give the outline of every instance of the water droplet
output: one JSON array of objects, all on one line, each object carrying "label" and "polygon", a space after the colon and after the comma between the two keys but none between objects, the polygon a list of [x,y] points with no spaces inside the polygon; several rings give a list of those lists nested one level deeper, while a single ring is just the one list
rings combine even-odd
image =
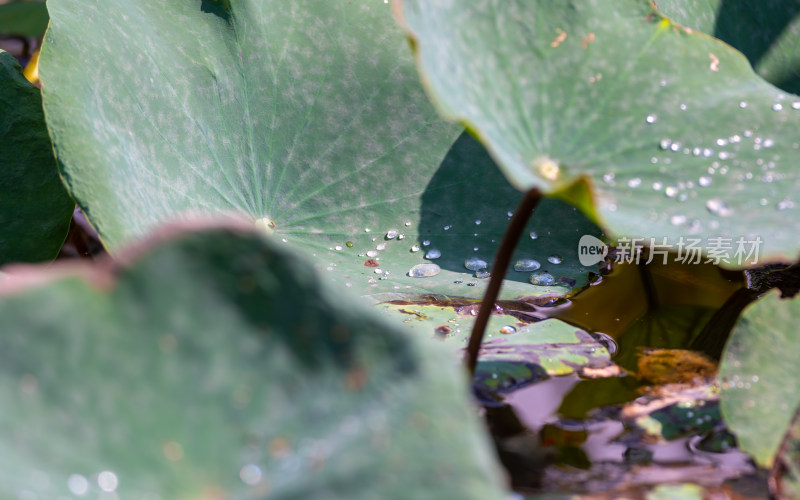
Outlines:
[{"label": "water droplet", "polygon": [[71,493],[77,496],[82,496],[88,493],[89,487],[89,482],[85,476],[78,474],[71,474],[67,480],[67,486]]},{"label": "water droplet", "polygon": [[400,240],[404,239],[407,236],[403,233],[399,233],[401,234],[398,234],[397,239]]},{"label": "water droplet", "polygon": [[718,154],[718,158],[721,160],[726,160],[730,158],[730,153],[723,151]]},{"label": "water droplet", "polygon": [[688,218],[684,215],[678,214],[670,217],[670,223],[675,226],[679,226],[685,224]]},{"label": "water droplet", "polygon": [[612,337],[604,333],[600,332],[594,332],[589,334],[601,344],[605,347],[609,354],[613,356],[617,353],[618,349],[617,343],[615,341]]},{"label": "water droplet", "polygon": [[444,225],[446,226],[443,226],[443,230],[446,231],[450,230],[452,226],[448,225]]},{"label": "water droplet", "polygon": [[782,104],[778,103],[776,103],[772,106],[772,110],[777,111],[781,111],[783,108]]},{"label": "water droplet", "polygon": [[717,198],[711,198],[706,203],[706,207],[709,212],[715,215],[723,217],[729,216],[733,214],[733,210],[726,205],[721,199]]},{"label": "water droplet", "polygon": [[375,268],[374,271],[375,274],[383,274],[383,270],[379,268]]},{"label": "water droplet", "polygon": [[704,148],[703,151],[703,156],[707,158],[710,158],[713,154],[713,150],[709,148]]},{"label": "water droplet", "polygon": [[261,480],[263,475],[261,468],[254,464],[247,464],[240,469],[239,474],[241,480],[246,484],[250,486],[257,485]]},{"label": "water droplet", "polygon": [[551,286],[555,284],[555,278],[549,273],[545,271],[537,271],[530,275],[529,280],[531,284],[539,286]]},{"label": "water droplet", "polygon": [[339,251],[343,250],[343,247],[341,245],[337,245],[333,248],[337,251]]},{"label": "water droplet", "polygon": [[467,286],[471,286],[472,287],[477,286],[477,282],[473,282],[475,281],[467,283]]},{"label": "water droplet", "polygon": [[410,250],[412,252],[418,252],[420,250],[420,246],[415,244],[415,245],[412,246]]},{"label": "water droplet", "polygon": [[774,144],[774,140],[769,138],[763,140],[763,147],[768,148],[772,147]]},{"label": "water droplet", "polygon": [[389,240],[397,238],[398,234],[399,234],[398,230],[394,229],[389,229],[391,230],[388,230],[385,236],[385,238]]},{"label": "water droplet", "polygon": [[659,144],[659,148],[663,150],[667,150],[669,149],[671,144],[671,140],[669,139],[662,139]]},{"label": "water droplet", "polygon": [[781,211],[793,208],[794,206],[794,202],[790,200],[786,199],[783,200],[779,202],[778,202],[776,206],[777,210]]},{"label": "water droplet", "polygon": [[381,243],[376,246],[376,250],[381,251],[385,249],[386,248],[386,244],[385,243]]},{"label": "water droplet", "polygon": [[412,223],[409,221],[407,221],[403,224],[407,227],[410,227]]},{"label": "water droplet", "polygon": [[364,231],[365,233],[369,233],[371,231],[370,228],[365,228]]},{"label": "water droplet", "polygon": [[530,239],[534,240],[538,238],[538,236],[537,232],[533,231],[529,233]]},{"label": "water droplet", "polygon": [[640,186],[642,182],[641,178],[635,178],[629,179],[627,183],[628,187],[632,188],[636,188]]},{"label": "water droplet", "polygon": [[683,104],[680,104],[679,108],[681,109],[679,110],[685,111],[687,109],[687,105],[682,103]]},{"label": "water droplet", "polygon": [[508,217],[512,217],[513,216],[513,212],[512,211],[508,211],[507,214]]},{"label": "water droplet", "polygon": [[438,249],[432,248],[434,249],[430,249],[425,255],[425,258],[432,260],[437,259],[441,257],[441,253]]},{"label": "water droplet", "polygon": [[743,109],[747,107],[747,105],[748,105],[746,101],[740,101],[739,103],[739,107]]},{"label": "water droplet", "polygon": [[354,243],[352,241],[348,241],[344,244],[349,248],[353,248],[354,247]]},{"label": "water droplet", "polygon": [[646,123],[651,124],[655,123],[657,120],[657,116],[652,114],[649,114],[645,119]]},{"label": "water droplet", "polygon": [[800,101],[794,101],[791,106],[793,110],[800,110]]},{"label": "water droplet", "polygon": [[464,261],[464,267],[471,271],[477,271],[483,269],[487,269],[488,265],[486,261],[476,257],[470,257]]},{"label": "water droplet", "polygon": [[509,325],[505,325],[507,326],[503,326],[500,330],[500,333],[506,335],[516,333],[517,329],[513,326]]},{"label": "water droplet", "polygon": [[366,254],[367,256],[373,258],[378,256],[378,252],[375,250],[370,250],[366,252]]},{"label": "water droplet", "polygon": [[424,240],[422,243],[423,246],[428,246],[430,245],[430,241],[428,240]]},{"label": "water droplet", "polygon": [[553,254],[555,255],[552,255],[547,258],[548,262],[549,262],[553,264],[560,264],[563,262],[563,258],[559,255]]},{"label": "water droplet", "polygon": [[698,179],[698,185],[702,187],[707,187],[711,185],[712,181],[711,177],[705,176],[703,176]]},{"label": "water droplet", "polygon": [[475,220],[475,224],[478,225],[482,224],[481,223],[481,220],[477,219],[479,220]]},{"label": "water droplet", "polygon": [[528,272],[537,270],[542,266],[537,260],[531,259],[521,259],[516,261],[513,267],[515,271],[520,272]]},{"label": "water droplet", "polygon": [[489,278],[491,277],[491,273],[485,270],[477,270],[479,271],[475,271],[475,277],[477,278],[484,279]]},{"label": "water droplet", "polygon": [[99,486],[102,491],[107,492],[113,492],[117,489],[118,485],[118,480],[117,475],[110,471],[102,471],[98,476],[97,481]]},{"label": "water droplet", "polygon": [[424,263],[422,264],[418,264],[412,267],[408,272],[408,276],[417,278],[424,277],[431,277],[439,274],[441,270],[439,266],[435,264],[431,263]]},{"label": "water droplet", "polygon": [[671,152],[676,152],[680,151],[681,147],[682,146],[678,143],[672,143],[669,148]]},{"label": "water droplet", "polygon": [[662,188],[663,190],[663,183],[656,181],[657,182],[653,182],[652,187],[653,190],[660,191]]},{"label": "water droplet", "polygon": [[676,187],[672,186],[668,186],[665,190],[665,195],[670,198],[674,198],[678,194],[678,190]]}]

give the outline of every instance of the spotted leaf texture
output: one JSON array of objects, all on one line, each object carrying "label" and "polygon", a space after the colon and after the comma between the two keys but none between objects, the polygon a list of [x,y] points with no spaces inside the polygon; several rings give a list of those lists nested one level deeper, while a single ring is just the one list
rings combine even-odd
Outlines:
[{"label": "spotted leaf texture", "polygon": [[0,470],[0,498],[58,498],[115,493],[120,498],[476,498],[500,498],[504,496],[489,444],[470,405],[464,376],[458,362],[443,362],[436,344],[412,339],[341,292],[326,285],[307,262],[247,227],[193,225],[194,231],[170,229],[134,250],[118,254],[119,262],[80,267],[19,270],[0,283],[0,313],[3,323],[0,395],[7,409],[0,416],[2,463]]},{"label": "spotted leaf texture", "polygon": [[[52,18],[41,60],[45,107],[56,150],[69,188],[113,253],[123,242],[140,236],[160,221],[195,212],[240,214],[311,258],[333,280],[379,300],[398,294],[415,293],[480,297],[486,286],[463,263],[472,256],[490,263],[520,194],[506,182],[481,146],[439,118],[422,90],[405,37],[395,24],[388,5],[379,0],[336,2],[316,0],[245,1],[53,0],[48,3]],[[578,262],[578,240],[583,234],[601,235],[598,227],[567,205],[547,202],[538,210],[529,230],[542,237],[520,246],[520,257],[539,260],[554,278],[551,286],[533,287],[527,273],[511,274],[504,292],[509,297],[567,293],[585,284],[588,269]],[[442,272],[426,279],[407,276],[412,266],[433,261]],[[547,258],[555,254],[561,262],[548,269]]]},{"label": "spotted leaf texture", "polygon": [[39,90],[26,80],[18,63],[10,54],[0,50],[0,149],[0,265],[12,262],[35,262],[54,258],[65,239],[74,205],[59,178],[51,143],[46,129]]},{"label": "spotted leaf texture", "polygon": [[436,104],[445,117],[465,123],[480,137],[511,182],[521,190],[537,187],[554,195],[583,176],[590,178],[593,209],[586,209],[617,235],[655,238],[655,242],[678,245],[681,237],[700,237],[702,248],[725,248],[728,266],[739,267],[763,257],[796,257],[800,246],[794,235],[800,227],[796,213],[797,163],[800,158],[800,99],[770,85],[754,73],[747,59],[728,45],[699,32],[686,29],[661,16],[649,0],[551,2],[531,0],[470,2],[460,1],[401,0],[397,16],[415,43],[422,78]]}]

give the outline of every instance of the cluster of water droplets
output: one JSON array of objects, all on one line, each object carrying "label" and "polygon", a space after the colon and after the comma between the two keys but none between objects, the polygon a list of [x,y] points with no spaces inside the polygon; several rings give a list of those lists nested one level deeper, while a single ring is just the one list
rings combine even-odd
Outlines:
[{"label": "cluster of water droplets", "polygon": [[[737,215],[735,208],[722,197],[712,195],[704,199],[704,189],[713,187],[718,178],[727,177],[726,186],[731,186],[731,191],[744,191],[748,182],[772,183],[785,177],[778,169],[781,157],[776,151],[777,140],[766,130],[754,123],[752,127],[736,130],[729,134],[709,140],[677,139],[666,137],[661,138],[656,145],[657,153],[650,157],[650,163],[657,166],[657,172],[665,175],[663,179],[646,183],[641,176],[634,175],[623,177],[617,172],[608,172],[602,176],[603,182],[610,186],[622,185],[632,190],[649,189],[663,193],[665,197],[681,202],[697,199],[711,215],[723,218]],[[702,171],[696,171],[695,178],[675,181],[675,169],[671,165],[683,162],[683,158],[691,158],[704,163]],[[800,100],[789,100],[785,94],[777,93],[766,113],[800,113]],[[668,221],[675,226],[686,226],[690,232],[698,233],[704,229],[702,222],[678,211],[668,216]],[[794,207],[794,202],[787,198],[771,201],[765,198],[759,200],[759,205],[783,211]],[[739,113],[756,113],[764,104],[756,106],[745,100],[733,103]],[[657,114],[649,113],[644,116],[643,120],[647,126],[659,127],[662,123]],[[653,208],[648,214],[651,220],[656,220],[664,214]],[[720,227],[719,220],[710,220],[705,229],[716,229]],[[791,149],[800,149],[800,140],[791,144]],[[684,111],[690,107],[682,103],[679,108]],[[608,208],[616,211],[616,205],[611,203]],[[656,173],[651,171],[647,177],[656,177]]]}]

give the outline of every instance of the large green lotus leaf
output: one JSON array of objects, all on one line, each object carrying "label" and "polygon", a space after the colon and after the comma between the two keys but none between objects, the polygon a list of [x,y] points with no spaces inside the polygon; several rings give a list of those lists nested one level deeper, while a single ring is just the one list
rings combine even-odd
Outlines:
[{"label": "large green lotus leaf", "polygon": [[43,116],[40,91],[25,79],[18,63],[10,54],[0,50],[0,265],[17,261],[30,262],[48,260],[55,257],[66,236],[74,205],[61,182]]},{"label": "large green lotus leaf", "polygon": [[800,53],[796,50],[800,39],[800,2],[796,0],[773,0],[754,2],[742,0],[663,0],[658,3],[658,8],[666,15],[685,26],[703,31],[732,45],[746,56],[758,74],[771,83],[789,92],[800,95]]},{"label": "large green lotus leaf", "polygon": [[[335,280],[364,294],[435,293],[471,297],[482,296],[484,286],[471,287],[463,261],[475,255],[490,263],[520,194],[504,180],[481,145],[466,136],[455,142],[460,128],[441,122],[424,94],[405,41],[384,2],[271,1],[255,3],[236,0],[222,4],[206,1],[54,0],[49,3],[52,20],[41,62],[45,107],[61,166],[70,189],[111,251],[158,222],[186,212],[206,211],[242,214],[309,255]],[[539,260],[555,279],[556,291],[532,287],[525,273],[512,274],[505,295],[565,294],[587,280],[577,258],[577,243],[583,234],[601,234],[596,226],[564,204],[545,204],[540,207],[531,226],[541,237],[520,247],[519,254]],[[432,249],[440,251],[441,275],[422,279],[405,276]],[[555,254],[564,262],[547,267],[546,259]],[[371,258],[379,264],[380,273],[364,264]]]},{"label": "large green lotus leaf", "polygon": [[122,264],[17,273],[4,282],[0,309],[4,331],[0,343],[0,396],[2,400],[0,489],[2,498],[57,498],[114,491],[122,498],[503,498],[490,448],[477,423],[460,366],[433,344],[410,337],[337,289],[330,288],[305,260],[244,226],[211,228],[201,232],[173,232],[120,257]]},{"label": "large green lotus leaf", "polygon": [[797,318],[800,313],[800,301],[782,299],[774,292],[748,307],[731,335],[725,350],[720,368],[720,376],[722,384],[721,402],[723,415],[730,428],[736,435],[741,449],[751,454],[760,465],[771,466],[780,443],[800,402],[800,387],[797,383],[798,350],[797,345]]},{"label": "large green lotus leaf", "polygon": [[[704,248],[726,248],[728,266],[740,266],[755,260],[756,236],[762,239],[759,256],[796,255],[800,246],[794,234],[800,225],[795,213],[798,178],[795,167],[800,155],[800,99],[774,88],[755,74],[745,58],[726,44],[699,32],[684,29],[660,15],[648,0],[587,0],[572,2],[490,0],[486,2],[403,0],[398,15],[416,46],[419,69],[435,103],[446,117],[465,123],[481,138],[513,184],[523,190],[534,187],[583,205],[585,198],[561,191],[585,175],[591,179],[592,212],[618,235],[665,238],[674,250],[681,237],[698,235]],[[711,237],[731,238],[715,245]],[[741,237],[744,254],[736,255]]]}]

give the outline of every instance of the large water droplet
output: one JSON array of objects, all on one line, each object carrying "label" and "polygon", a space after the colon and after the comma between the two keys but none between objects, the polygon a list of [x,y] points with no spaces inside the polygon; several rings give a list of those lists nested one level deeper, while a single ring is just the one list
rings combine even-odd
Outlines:
[{"label": "large water droplet", "polygon": [[385,243],[381,243],[376,246],[376,250],[383,251],[381,250],[385,250],[386,246],[386,244]]},{"label": "large water droplet", "polygon": [[366,252],[366,254],[367,256],[373,258],[378,256],[378,252],[375,250],[370,250]]},{"label": "large water droplet", "polygon": [[99,473],[97,480],[98,485],[102,491],[107,492],[114,492],[117,488],[119,483],[118,478],[116,474],[110,471],[103,471]]},{"label": "large water droplet", "polygon": [[706,203],[706,207],[709,212],[715,215],[724,217],[729,216],[733,214],[733,209],[729,208],[721,199],[717,198],[711,198]]},{"label": "large water droplet", "polygon": [[711,177],[705,176],[703,176],[698,179],[698,185],[702,187],[707,187],[711,185],[712,181]]},{"label": "large water droplet", "polygon": [[408,272],[408,276],[417,278],[426,277],[431,277],[436,275],[440,273],[441,269],[438,265],[431,263],[424,263],[422,264],[418,264],[412,267]]},{"label": "large water droplet", "polygon": [[506,335],[516,333],[517,329],[513,326],[509,325],[505,325],[507,326],[503,326],[500,330],[500,333]]},{"label": "large water droplet", "polygon": [[747,107],[748,103],[745,101],[740,101],[739,103],[739,107],[743,109]]},{"label": "large water droplet", "polygon": [[678,190],[677,188],[672,186],[668,186],[665,190],[665,195],[670,198],[674,198],[678,194]]},{"label": "large water droplet", "polygon": [[531,284],[539,286],[550,286],[554,285],[556,281],[554,277],[549,273],[545,271],[536,271],[530,275],[529,280]]},{"label": "large water droplet", "polygon": [[536,260],[532,259],[520,259],[515,262],[514,266],[514,270],[518,272],[528,272],[537,270],[541,267],[540,263]]},{"label": "large water droplet", "polygon": [[645,119],[646,123],[651,124],[655,123],[657,120],[657,116],[653,114],[649,114]]},{"label": "large water droplet", "polygon": [[434,249],[430,249],[425,255],[425,258],[432,260],[437,259],[441,257],[441,253],[438,249],[432,248]]},{"label": "large water droplet", "polygon": [[487,269],[488,265],[486,261],[476,257],[470,257],[464,261],[464,267],[471,271],[477,271],[483,269]]},{"label": "large water droplet", "polygon": [[782,104],[778,103],[774,103],[772,107],[772,110],[777,111],[781,111],[783,108]]},{"label": "large water droplet", "polygon": [[395,229],[392,229],[388,230],[385,236],[385,238],[389,240],[397,238],[399,231]]},{"label": "large water droplet", "polygon": [[555,255],[552,255],[547,258],[548,262],[552,263],[553,264],[560,264],[563,262],[563,258],[559,255],[553,254]]}]

